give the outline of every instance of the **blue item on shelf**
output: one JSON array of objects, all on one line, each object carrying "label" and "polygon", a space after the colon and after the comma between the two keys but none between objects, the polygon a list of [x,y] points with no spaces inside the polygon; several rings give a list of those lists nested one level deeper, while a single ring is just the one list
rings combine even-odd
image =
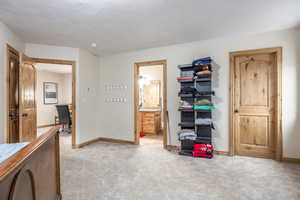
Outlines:
[{"label": "blue item on shelf", "polygon": [[193,61],[192,65],[193,63],[193,66],[197,66],[202,65],[210,64],[212,61],[211,57],[207,57],[199,59],[198,59],[194,61]]}]

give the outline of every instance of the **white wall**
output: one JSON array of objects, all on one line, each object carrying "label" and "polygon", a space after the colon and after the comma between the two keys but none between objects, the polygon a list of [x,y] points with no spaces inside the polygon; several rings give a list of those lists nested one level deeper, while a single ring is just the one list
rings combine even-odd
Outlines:
[{"label": "white wall", "polygon": [[25,52],[27,56],[37,58],[41,58],[56,59],[61,60],[78,61],[79,55],[79,49],[77,48],[64,47],[58,46],[46,45],[38,44],[26,43],[26,48]]},{"label": "white wall", "polygon": [[24,52],[25,48],[25,45],[22,40],[17,37],[6,25],[1,22],[0,23],[0,106],[0,143],[4,143],[5,141],[7,127],[6,126],[7,115],[6,117],[7,108],[6,110],[7,105],[6,98],[6,86],[7,88],[6,79],[7,68],[6,49],[6,45],[7,43],[16,49],[21,52]]},{"label": "white wall", "polygon": [[63,96],[63,103],[66,104],[71,104],[72,102],[72,74],[65,74],[63,75],[64,77],[64,81],[63,86],[64,84],[63,89],[64,87]]},{"label": "white wall", "polygon": [[[171,135],[169,144],[174,145],[178,145],[176,133],[178,129],[177,125],[180,119],[180,116],[177,108],[179,85],[175,79],[179,75],[179,71],[176,65],[190,63],[195,59],[207,56],[211,56],[218,65],[214,75],[214,89],[216,93],[215,102],[217,109],[214,113],[214,118],[216,122],[215,145],[217,150],[222,151],[229,151],[229,56],[229,52],[234,51],[281,46],[283,47],[283,153],[285,157],[300,158],[300,136],[299,132],[300,124],[300,106],[298,106],[300,100],[299,83],[298,78],[300,75],[300,29],[292,29],[276,32],[272,32],[256,35],[240,37],[223,38],[211,40],[194,42],[185,44],[149,49],[109,56],[101,58],[100,63],[101,72],[100,77],[101,98],[99,103],[101,103],[101,117],[98,121],[101,123],[102,137],[134,141],[134,80],[134,63],[139,62],[167,59],[167,73],[168,107],[170,123],[170,129]],[[103,99],[105,93],[104,86],[113,82],[127,84],[129,87],[126,97],[128,100],[127,104],[114,104],[113,107]]]},{"label": "white wall", "polygon": [[98,110],[97,108],[98,104],[97,100],[99,92],[97,89],[98,85],[99,77],[99,58],[95,56],[84,50],[74,48],[55,46],[35,44],[26,44],[26,54],[31,57],[38,58],[43,58],[56,59],[76,61],[76,127],[76,144],[82,143],[88,140],[93,139],[99,137],[98,132],[98,123],[93,123],[98,116]]},{"label": "white wall", "polygon": [[[57,104],[44,104],[44,100],[43,83],[46,82],[52,82],[57,83],[58,97],[58,104],[68,104],[73,103],[67,99],[69,94],[70,95],[72,96],[72,87],[69,87],[69,85],[72,85],[72,79],[68,78],[72,75],[47,71],[39,70],[37,70],[37,75],[36,94],[37,116],[37,126],[47,125],[52,124],[54,124],[54,118],[56,114],[56,107],[55,107]],[[39,65],[42,67],[42,64]]]},{"label": "white wall", "polygon": [[78,97],[77,108],[77,121],[79,122],[77,125],[77,135],[78,143],[81,143],[100,137],[99,130],[100,129],[98,120],[99,116],[99,70],[100,72],[99,65],[99,58],[93,55],[86,50],[80,49],[79,54],[79,65],[77,79],[79,83],[78,94],[77,92]]}]

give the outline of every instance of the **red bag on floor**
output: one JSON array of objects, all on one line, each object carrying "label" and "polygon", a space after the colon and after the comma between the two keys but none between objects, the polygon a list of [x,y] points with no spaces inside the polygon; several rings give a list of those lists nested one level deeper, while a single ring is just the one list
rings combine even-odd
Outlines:
[{"label": "red bag on floor", "polygon": [[192,152],[193,152],[193,157],[203,157],[212,158],[213,156],[213,145],[211,144],[195,144],[193,145],[194,149]]},{"label": "red bag on floor", "polygon": [[140,135],[141,138],[145,136],[145,133],[141,132]]}]

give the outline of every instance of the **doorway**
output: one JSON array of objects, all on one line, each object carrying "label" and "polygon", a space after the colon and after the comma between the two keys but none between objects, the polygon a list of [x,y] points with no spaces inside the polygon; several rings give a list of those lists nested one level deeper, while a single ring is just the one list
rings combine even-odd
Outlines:
[{"label": "doorway", "polygon": [[282,48],[272,48],[234,52],[230,53],[231,85],[231,108],[230,112],[231,128],[231,142],[230,155],[236,155],[258,157],[281,160],[282,156],[282,144],[281,121],[281,70]]},{"label": "doorway", "polygon": [[[71,138],[72,148],[76,148],[76,97],[76,62],[74,61],[58,60],[52,59],[48,59],[32,58],[33,61],[38,65],[44,65],[51,66],[57,68],[57,71],[60,71],[69,72],[65,74],[69,74],[68,77],[71,73],[71,99],[69,98],[64,102],[70,102],[65,104],[67,104],[70,111],[72,123],[71,128]],[[56,125],[58,125],[57,116],[56,117],[54,123]],[[62,69],[67,67],[66,66],[71,66],[71,70],[67,69]]]},{"label": "doorway", "polygon": [[154,143],[163,146],[165,149],[167,146],[167,117],[166,115],[167,111],[166,70],[166,60],[156,61],[147,62],[135,63],[134,69],[135,73],[134,78],[134,85],[135,91],[134,95],[135,105],[134,111],[135,115],[135,144],[140,144]]},{"label": "doorway", "polygon": [[[72,107],[72,65],[53,64],[43,63],[35,63],[36,73],[36,94],[37,116],[37,132],[38,136],[46,132],[55,126],[60,124],[59,118],[59,114],[57,110],[57,106],[62,106],[67,109],[69,114],[65,115],[64,118],[71,119]],[[63,142],[67,144],[71,143],[71,125],[63,124],[60,130],[60,134],[63,138]]]},{"label": "doorway", "polygon": [[37,136],[37,101],[36,97],[37,87],[36,88],[37,81],[36,76],[37,74],[36,69],[36,65],[43,64],[49,64],[65,66],[71,66],[71,89],[72,93],[70,109],[72,110],[71,119],[72,117],[72,129],[71,133],[72,141],[72,147],[76,149],[76,104],[75,100],[76,94],[76,62],[72,61],[48,59],[32,58],[26,56],[20,53],[11,46],[7,44],[7,114],[7,126],[6,139],[7,143],[22,142],[32,142]]}]

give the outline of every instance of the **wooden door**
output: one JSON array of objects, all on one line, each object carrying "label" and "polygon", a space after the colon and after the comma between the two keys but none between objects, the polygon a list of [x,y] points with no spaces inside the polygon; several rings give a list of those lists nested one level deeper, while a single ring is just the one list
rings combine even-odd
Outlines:
[{"label": "wooden door", "polygon": [[276,108],[276,77],[277,59],[275,53],[269,52],[263,52],[257,53],[253,52],[252,54],[241,55],[235,56],[233,61],[234,67],[234,77],[233,88],[234,92],[233,101],[233,127],[235,134],[235,154],[240,155],[270,158],[274,158],[275,154],[275,125],[276,118],[275,114]]},{"label": "wooden door", "polygon": [[19,82],[19,55],[13,49],[8,47],[8,143],[15,143],[19,142],[19,116],[18,118],[19,110],[19,86],[18,88]]},{"label": "wooden door", "polygon": [[36,137],[37,133],[36,104],[35,96],[36,82],[36,71],[33,63],[29,58],[24,55],[21,55],[21,62],[19,76],[20,87],[19,92],[19,111],[20,115],[19,117],[20,139],[21,142],[29,142],[33,141]]}]

